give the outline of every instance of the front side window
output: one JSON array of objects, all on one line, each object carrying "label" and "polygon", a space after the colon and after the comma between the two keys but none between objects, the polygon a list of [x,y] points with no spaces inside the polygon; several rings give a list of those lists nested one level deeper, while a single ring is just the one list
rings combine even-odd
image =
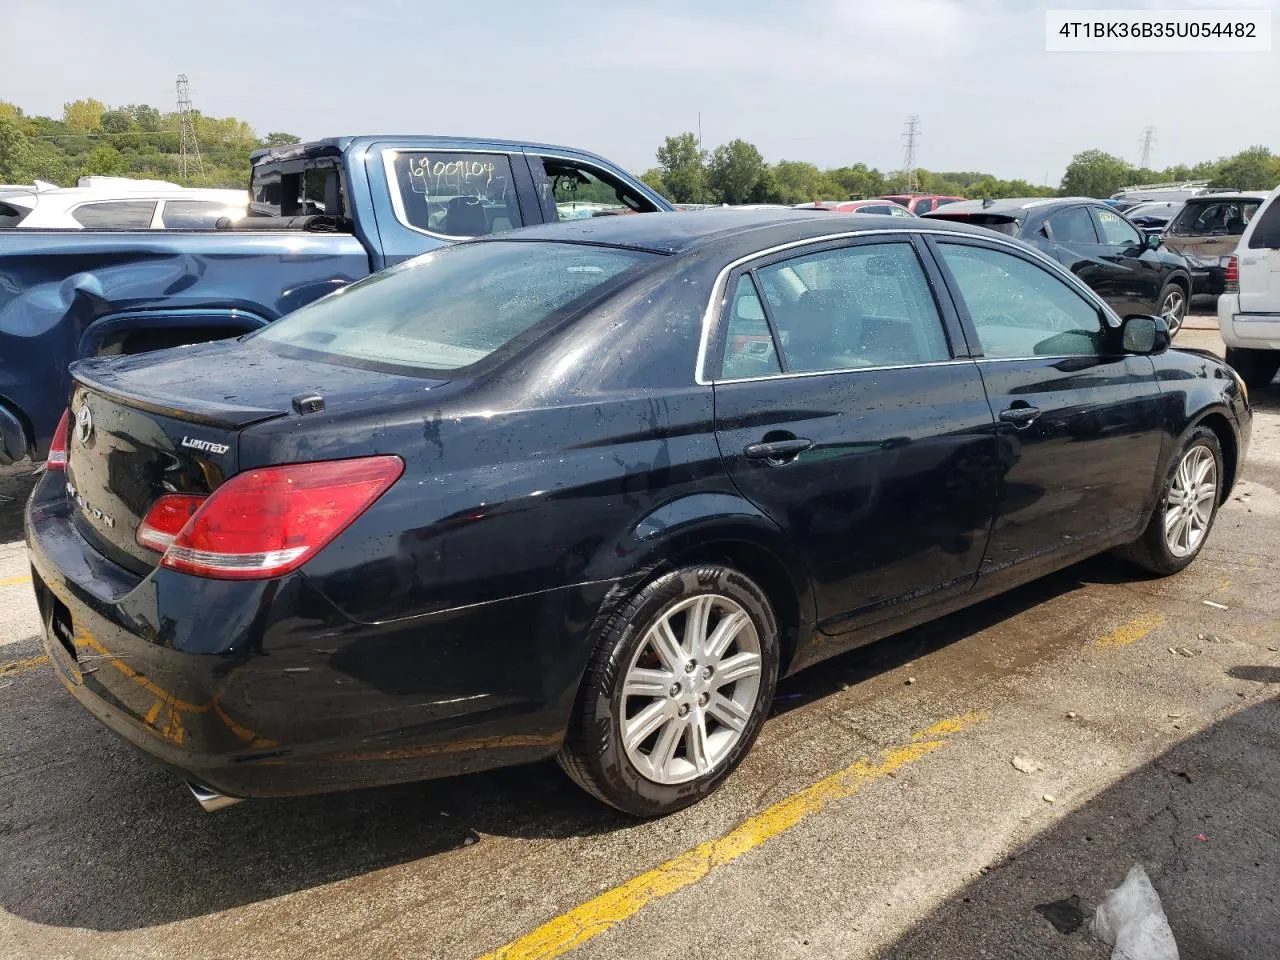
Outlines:
[{"label": "front side window", "polygon": [[[651,212],[656,209],[652,203],[621,181],[603,172],[574,161],[542,156],[534,163],[536,180],[545,217],[550,221],[561,221],[630,214],[637,212]],[[537,177],[537,162],[541,163],[543,176]]]},{"label": "front side window", "polygon": [[564,312],[624,272],[657,259],[658,254],[571,244],[530,242],[493,242],[448,246],[358,282],[274,322],[255,337],[304,355],[398,372],[451,370],[475,364],[521,337],[543,321]]},{"label": "front side window", "polygon": [[1092,219],[1086,207],[1072,207],[1056,213],[1048,218],[1049,236],[1054,242],[1080,244],[1097,244],[1098,240]]},{"label": "front side window", "polygon": [[157,201],[131,200],[104,201],[82,204],[72,212],[72,216],[81,226],[91,229],[148,229],[151,224]]},{"label": "front side window", "polygon": [[928,281],[910,243],[856,244],[773,264],[758,270],[788,372],[813,372],[949,361],[950,352]]},{"label": "front side window", "polygon": [[1142,245],[1144,241],[1138,231],[1126,220],[1118,214],[1112,211],[1103,209],[1097,209],[1096,213],[1103,244],[1113,246],[1128,248]]},{"label": "front side window", "polygon": [[1103,355],[1108,350],[1100,310],[1047,270],[1017,256],[983,247],[941,242],[937,246],[951,272],[980,339],[985,357],[1006,359],[1045,356]]},{"label": "front side window", "polygon": [[208,229],[215,229],[219,220],[225,217],[234,222],[244,218],[246,211],[245,205],[234,206],[212,201],[184,200],[166,200],[161,212],[162,226],[167,229],[201,230]]},{"label": "front side window", "polygon": [[422,231],[453,237],[476,237],[503,232],[523,225],[509,158],[506,154],[492,154],[440,151],[408,150],[390,153],[392,189],[398,191],[398,213],[407,225]]}]

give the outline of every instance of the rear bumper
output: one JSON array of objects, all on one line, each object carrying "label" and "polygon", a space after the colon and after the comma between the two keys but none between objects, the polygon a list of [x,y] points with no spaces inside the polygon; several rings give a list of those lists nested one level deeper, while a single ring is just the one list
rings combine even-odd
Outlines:
[{"label": "rear bumper", "polygon": [[336,610],[301,573],[262,583],[201,580],[161,568],[140,579],[103,559],[77,534],[55,476],[43,478],[26,507],[27,539],[48,654],[64,686],[101,722],[174,773],[233,797],[283,796],[333,791],[444,776],[545,758],[558,750],[587,657],[590,625],[610,586],[571,587],[375,626],[351,621]]},{"label": "rear bumper", "polygon": [[1218,316],[1220,333],[1227,346],[1242,349],[1280,350],[1280,312],[1259,314],[1241,313],[1239,309],[1239,294],[1223,294],[1218,300]]}]

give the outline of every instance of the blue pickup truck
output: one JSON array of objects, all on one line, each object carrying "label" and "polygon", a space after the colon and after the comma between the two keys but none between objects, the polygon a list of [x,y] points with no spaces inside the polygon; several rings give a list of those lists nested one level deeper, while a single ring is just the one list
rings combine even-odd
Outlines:
[{"label": "blue pickup truck", "polygon": [[357,279],[450,242],[559,219],[671,210],[671,205],[643,183],[602,158],[580,150],[519,142],[416,136],[365,136],[327,139],[258,151],[252,155],[250,186],[252,215],[236,222],[221,218],[198,230],[0,230],[0,464],[44,456],[70,393],[69,362],[92,355],[130,353],[242,335]]}]

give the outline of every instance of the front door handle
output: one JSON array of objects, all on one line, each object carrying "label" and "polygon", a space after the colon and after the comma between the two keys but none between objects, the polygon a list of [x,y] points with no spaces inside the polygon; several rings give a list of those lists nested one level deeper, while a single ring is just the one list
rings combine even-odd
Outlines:
[{"label": "front door handle", "polygon": [[1001,421],[1013,424],[1018,428],[1028,426],[1041,415],[1041,409],[1031,406],[1015,406],[1001,412],[999,416]]},{"label": "front door handle", "polygon": [[754,443],[747,445],[744,449],[743,454],[746,458],[756,460],[765,460],[775,463],[781,463],[791,460],[814,446],[814,441],[803,438],[794,438],[790,439]]}]

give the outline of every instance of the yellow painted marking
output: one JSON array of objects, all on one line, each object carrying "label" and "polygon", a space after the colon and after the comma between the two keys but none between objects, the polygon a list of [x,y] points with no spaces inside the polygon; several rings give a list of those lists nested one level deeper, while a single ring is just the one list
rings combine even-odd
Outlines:
[{"label": "yellow painted marking", "polygon": [[22,673],[50,662],[47,655],[40,655],[31,658],[21,659],[0,663],[0,676],[10,676]]},{"label": "yellow painted marking", "polygon": [[5,578],[0,578],[0,587],[31,583],[31,579],[30,575],[22,575]]},{"label": "yellow painted marking", "polygon": [[144,718],[144,723],[149,726],[154,726],[156,720],[159,715],[162,705],[162,701],[156,700],[152,707],[148,711]]},{"label": "yellow painted marking", "polygon": [[883,751],[877,759],[858,761],[767,808],[719,838],[705,842],[655,868],[621,884],[555,918],[522,937],[486,955],[480,960],[552,960],[578,947],[639,912],[650,903],[694,884],[716,868],[732,862],[766,841],[785,832],[833,802],[852,796],[870,782],[888,775],[944,746],[947,738],[982,720],[984,714],[972,713],[939,722],[913,735],[910,744]]},{"label": "yellow painted marking", "polygon": [[1097,646],[1106,647],[1115,647],[1126,646],[1140,640],[1163,622],[1164,618],[1159,614],[1148,614],[1134,619],[1123,624],[1111,632],[1099,638],[1095,642]]}]

